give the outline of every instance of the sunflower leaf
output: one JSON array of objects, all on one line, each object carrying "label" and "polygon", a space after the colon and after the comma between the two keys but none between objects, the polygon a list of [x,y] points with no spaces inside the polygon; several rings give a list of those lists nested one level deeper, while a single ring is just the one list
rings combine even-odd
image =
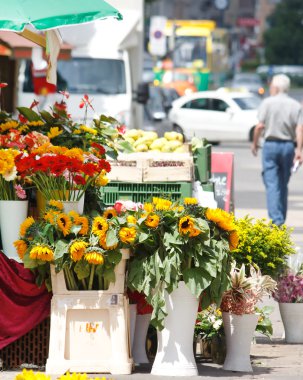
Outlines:
[{"label": "sunflower leaf", "polygon": [[121,261],[122,257],[122,253],[119,251],[109,251],[107,255],[107,258],[109,262],[113,264],[117,264]]},{"label": "sunflower leaf", "polygon": [[74,268],[75,273],[76,273],[79,280],[81,280],[89,277],[90,273],[90,265],[87,261],[83,260],[81,260],[77,262]]},{"label": "sunflower leaf", "polygon": [[54,251],[54,256],[55,260],[61,258],[64,254],[68,252],[68,247],[69,243],[68,242],[63,240],[59,240],[56,244],[55,253]]},{"label": "sunflower leaf", "polygon": [[117,244],[118,244],[119,241],[117,236],[115,230],[109,230],[106,235],[106,245],[109,247],[111,247]]}]

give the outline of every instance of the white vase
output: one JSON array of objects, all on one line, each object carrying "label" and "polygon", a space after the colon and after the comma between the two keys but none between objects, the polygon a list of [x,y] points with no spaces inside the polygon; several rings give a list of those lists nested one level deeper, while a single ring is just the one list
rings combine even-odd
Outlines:
[{"label": "white vase", "polygon": [[252,368],[250,358],[250,353],[251,345],[254,333],[258,320],[258,314],[251,314],[237,315],[226,312],[222,312],[222,316],[224,325],[224,329],[226,341],[226,356],[223,367],[224,370],[244,372],[252,372]]},{"label": "white vase", "polygon": [[285,339],[286,343],[303,343],[303,303],[279,303],[279,308],[285,331]]},{"label": "white vase", "polygon": [[13,200],[9,201],[1,200],[0,203],[1,234],[3,250],[6,256],[20,262],[21,261],[19,257],[13,244],[13,242],[19,239],[20,233],[20,226],[23,221],[27,218],[28,212],[28,200]]},{"label": "white vase", "polygon": [[136,321],[134,339],[132,349],[132,353],[134,361],[136,364],[143,363],[149,363],[149,360],[146,353],[146,340],[148,328],[150,323],[151,316],[150,312],[149,314],[137,315],[136,317]]},{"label": "white vase", "polygon": [[137,305],[135,304],[129,304],[129,310],[130,328],[130,344],[132,348],[134,340],[135,329],[137,314]]},{"label": "white vase", "polygon": [[84,196],[78,201],[62,201],[63,207],[63,209],[65,213],[69,213],[71,211],[75,211],[79,214],[82,215],[84,210]]},{"label": "white vase", "polygon": [[168,314],[164,322],[164,329],[157,332],[158,342],[157,352],[151,373],[152,375],[169,376],[197,376],[198,373],[193,351],[193,343],[194,329],[198,307],[198,300],[190,291],[186,286],[184,282],[179,282],[177,289],[170,294],[165,294],[166,309]]}]

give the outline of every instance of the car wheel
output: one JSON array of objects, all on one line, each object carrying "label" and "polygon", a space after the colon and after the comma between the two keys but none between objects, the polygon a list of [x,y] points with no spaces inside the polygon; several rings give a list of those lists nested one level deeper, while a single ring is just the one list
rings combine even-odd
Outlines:
[{"label": "car wheel", "polygon": [[253,140],[254,133],[255,127],[255,126],[251,128],[249,134],[249,141],[252,142]]},{"label": "car wheel", "polygon": [[173,125],[173,131],[174,131],[178,133],[182,134],[183,138],[183,141],[186,142],[186,137],[185,137],[183,129],[179,126],[177,125]]}]

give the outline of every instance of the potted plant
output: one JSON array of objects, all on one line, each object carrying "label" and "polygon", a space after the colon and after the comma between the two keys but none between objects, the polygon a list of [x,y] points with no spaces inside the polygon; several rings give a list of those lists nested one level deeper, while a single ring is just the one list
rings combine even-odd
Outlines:
[{"label": "potted plant", "polygon": [[300,270],[296,273],[289,271],[282,275],[278,280],[277,288],[273,295],[275,300],[279,303],[279,307],[285,331],[285,341],[288,343],[303,343],[303,317],[302,319],[303,311],[303,274]]},{"label": "potted plant", "polygon": [[239,268],[243,263],[246,268],[246,274],[249,275],[250,265],[260,269],[263,275],[268,275],[275,279],[276,279],[284,272],[287,265],[287,257],[295,253],[295,251],[291,237],[292,230],[285,225],[279,227],[266,219],[256,219],[252,218],[247,215],[243,218],[235,219],[235,223],[237,230],[239,241],[237,248],[232,251],[232,255],[236,262]]},{"label": "potted plant", "polygon": [[[139,241],[129,267],[128,285],[131,289],[145,294],[147,300],[153,307],[151,323],[160,330],[158,334],[158,351],[153,366],[152,373],[162,375],[197,375],[197,369],[193,354],[193,335],[198,303],[201,296],[201,303],[203,308],[209,306],[213,300],[220,302],[223,293],[229,286],[230,250],[236,245],[237,239],[232,215],[222,210],[205,209],[198,206],[196,198],[186,198],[182,201],[174,203],[168,199],[153,198],[152,202],[144,204],[143,209],[139,213],[137,223],[139,230]],[[178,349],[176,349],[175,342],[179,342]],[[182,329],[180,329],[180,320],[182,320]]]},{"label": "potted plant", "polygon": [[256,305],[262,298],[265,294],[270,294],[275,290],[276,282],[268,275],[262,275],[260,269],[256,270],[250,265],[250,277],[246,276],[244,263],[239,270],[233,263],[231,274],[231,288],[224,293],[221,304],[226,342],[227,350],[227,354],[224,362],[223,369],[234,371],[252,372],[250,360],[250,347],[252,339],[259,317],[256,311]]}]

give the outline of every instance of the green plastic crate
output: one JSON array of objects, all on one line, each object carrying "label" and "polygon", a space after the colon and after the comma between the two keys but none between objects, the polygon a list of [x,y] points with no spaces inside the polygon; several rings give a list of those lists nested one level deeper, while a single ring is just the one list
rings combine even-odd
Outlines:
[{"label": "green plastic crate", "polygon": [[110,182],[108,185],[100,189],[102,200],[106,206],[112,206],[118,200],[131,200],[134,202],[139,202],[143,203],[152,199],[153,196],[157,197],[168,196],[175,201],[183,197],[192,197],[192,183],[188,182],[158,183],[136,183],[114,182]]}]

